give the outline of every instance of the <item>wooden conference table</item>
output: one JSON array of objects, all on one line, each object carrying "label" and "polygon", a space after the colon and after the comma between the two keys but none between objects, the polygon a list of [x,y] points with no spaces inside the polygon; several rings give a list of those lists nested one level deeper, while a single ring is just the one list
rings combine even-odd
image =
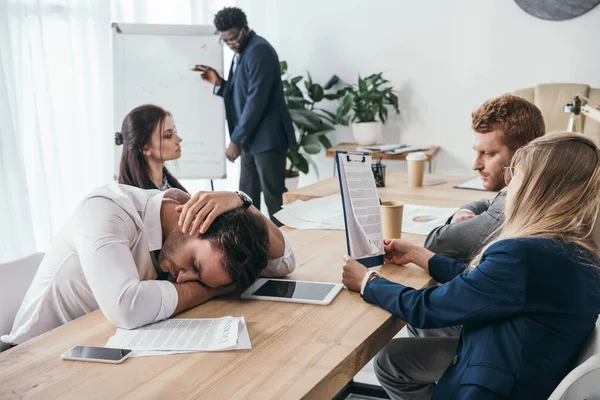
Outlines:
[{"label": "wooden conference table", "polygon": [[[343,290],[329,306],[242,300],[233,295],[211,301],[179,315],[178,318],[212,318],[230,315],[245,316],[253,350],[132,358],[119,365],[64,361],[59,356],[74,345],[104,346],[115,330],[100,311],[96,311],[0,354],[0,399],[10,398],[111,399],[122,398],[165,399],[325,399],[333,397],[403,326],[403,322],[392,317],[385,311],[364,302],[357,293]],[[284,228],[296,253],[297,269],[289,278],[304,280],[341,282],[342,256],[346,253],[344,231],[306,231]],[[443,206],[456,206],[491,195],[483,192],[453,189],[453,185],[466,179],[449,178],[446,185],[414,189],[407,188],[405,174],[389,173],[388,186],[379,190],[383,199],[396,199],[407,203]],[[429,276],[416,266],[403,267],[385,265],[379,268],[384,277],[417,288],[426,287],[430,282]],[[327,195],[337,192],[336,179],[331,179],[286,194],[286,200]],[[406,235],[402,237],[421,244],[425,236]]]}]

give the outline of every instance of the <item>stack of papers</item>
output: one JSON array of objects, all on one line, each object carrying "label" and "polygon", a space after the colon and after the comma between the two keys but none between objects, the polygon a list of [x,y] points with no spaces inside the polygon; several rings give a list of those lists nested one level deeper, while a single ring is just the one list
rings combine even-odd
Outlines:
[{"label": "stack of papers", "polygon": [[430,146],[417,146],[419,145],[409,146],[408,145],[403,147],[394,149],[393,150],[385,151],[386,154],[399,154],[412,152],[421,151],[425,151],[430,149]]},{"label": "stack of papers", "polygon": [[430,146],[422,145],[416,145],[394,144],[386,144],[384,145],[363,146],[359,146],[355,149],[358,151],[367,152],[383,152],[387,154],[400,154],[409,152],[420,151],[425,151],[430,149]]},{"label": "stack of papers", "polygon": [[115,335],[110,338],[105,347],[125,349],[131,349],[130,357],[177,354],[181,353],[236,350],[252,348],[244,317],[228,317],[213,319],[171,319],[148,325],[132,330],[117,328]]},{"label": "stack of papers", "polygon": [[[283,209],[275,215],[278,220],[288,226],[297,229],[320,229],[345,230],[344,219],[340,194],[325,197],[306,201],[299,200],[288,205],[284,205]],[[458,208],[442,208],[416,205],[404,204],[402,232],[411,234],[428,235],[430,231],[439,226],[444,225],[449,218],[456,212]]]},{"label": "stack of papers", "polygon": [[359,145],[356,149],[357,151],[368,152],[385,152],[400,148],[407,147],[407,145],[397,144],[386,144],[384,145],[360,146]]}]

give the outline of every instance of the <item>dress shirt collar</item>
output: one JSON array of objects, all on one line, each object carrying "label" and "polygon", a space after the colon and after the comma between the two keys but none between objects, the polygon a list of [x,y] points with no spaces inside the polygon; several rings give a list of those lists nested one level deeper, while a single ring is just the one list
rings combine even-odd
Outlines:
[{"label": "dress shirt collar", "polygon": [[149,249],[149,251],[161,250],[163,241],[161,220],[160,215],[161,206],[164,201],[172,201],[178,204],[184,204],[191,198],[188,194],[178,189],[174,188],[159,193],[149,198],[142,216],[143,223]]}]

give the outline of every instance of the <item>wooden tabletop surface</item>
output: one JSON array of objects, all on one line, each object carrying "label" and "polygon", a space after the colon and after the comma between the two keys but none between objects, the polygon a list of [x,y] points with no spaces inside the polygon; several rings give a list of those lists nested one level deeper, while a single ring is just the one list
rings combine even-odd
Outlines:
[{"label": "wooden tabletop surface", "polygon": [[[404,325],[382,309],[365,303],[358,294],[343,289],[329,306],[244,300],[235,295],[213,300],[179,315],[178,318],[213,318],[231,315],[245,317],[253,349],[240,351],[186,354],[151,357],[132,358],[119,365],[66,361],[60,359],[61,353],[76,345],[104,346],[115,330],[100,311],[96,311],[0,354],[0,398],[115,399],[119,398],[168,399],[324,399],[333,397]],[[300,230],[284,228],[296,253],[297,269],[289,278],[303,280],[341,282],[342,258],[346,252],[344,231]],[[403,182],[404,177],[394,175],[390,183],[399,184],[397,188],[387,188],[383,198],[392,199],[394,195],[400,200],[416,204],[455,206],[484,197],[484,192],[451,189],[450,184],[420,189],[409,189]],[[430,277],[416,266],[385,265],[378,268],[386,278],[417,288],[426,287],[430,282]],[[312,189],[302,188],[322,195],[330,185],[315,184]],[[422,244],[425,236],[403,235],[405,239]],[[451,182],[464,181],[466,177]]]},{"label": "wooden tabletop surface", "polygon": [[[385,178],[386,186],[377,189],[382,201],[402,201],[408,204],[413,204],[442,207],[458,207],[469,202],[488,197],[494,197],[496,193],[482,191],[458,189],[452,187],[473,178],[471,177],[442,176],[425,174],[424,181],[441,179],[447,182],[443,184],[434,186],[424,186],[420,188],[412,188],[408,186],[408,176],[405,172],[388,171]],[[318,182],[314,184],[290,191],[283,194],[283,203],[288,204],[296,200],[308,200],[340,193],[339,178],[333,177]]]}]

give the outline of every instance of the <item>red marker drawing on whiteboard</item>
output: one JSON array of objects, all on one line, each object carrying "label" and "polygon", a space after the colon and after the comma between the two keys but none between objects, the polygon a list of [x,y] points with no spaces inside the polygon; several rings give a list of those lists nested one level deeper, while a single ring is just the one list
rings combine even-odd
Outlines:
[{"label": "red marker drawing on whiteboard", "polygon": [[207,46],[208,45],[204,44],[200,47],[202,50],[207,50]]}]

